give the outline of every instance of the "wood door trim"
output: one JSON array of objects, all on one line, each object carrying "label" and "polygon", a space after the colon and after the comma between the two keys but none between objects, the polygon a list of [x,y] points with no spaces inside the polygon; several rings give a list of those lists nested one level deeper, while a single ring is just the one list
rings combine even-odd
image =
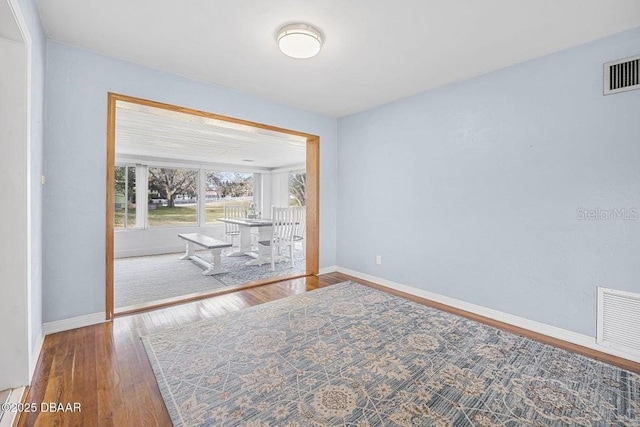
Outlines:
[{"label": "wood door trim", "polygon": [[320,136],[256,122],[155,101],[109,92],[108,97],[107,130],[107,151],[105,236],[106,240],[106,262],[105,283],[106,292],[105,305],[106,319],[111,320],[114,316],[114,223],[113,208],[114,204],[115,150],[116,101],[121,101],[223,121],[302,137],[306,139],[307,206],[306,213],[306,275],[317,275],[319,271],[319,219],[320,201],[319,197],[320,161]]},{"label": "wood door trim", "polygon": [[180,297],[169,298],[156,303],[152,303],[135,307],[127,308],[114,314],[114,318],[145,312],[156,310],[177,305],[211,298],[224,295],[249,289],[281,282],[309,277],[309,275],[301,274],[293,274],[285,276],[275,277],[266,280],[250,282],[240,285],[222,288],[207,292],[203,292],[190,294]]},{"label": "wood door trim", "polygon": [[320,189],[319,185],[320,167],[320,154],[319,137],[313,136],[307,138],[306,157],[306,171],[307,175],[306,192],[306,235],[305,239],[306,251],[306,271],[307,275],[317,275],[319,272],[319,244],[320,212],[319,208],[320,204],[319,193]]},{"label": "wood door trim", "polygon": [[106,228],[106,269],[105,273],[106,293],[105,311],[107,320],[112,320],[114,312],[114,221],[115,219],[113,214],[115,195],[114,180],[115,182],[115,136],[116,114],[116,105],[117,97],[113,96],[109,92],[108,99],[107,138],[107,155],[106,188],[106,216],[105,220]]}]

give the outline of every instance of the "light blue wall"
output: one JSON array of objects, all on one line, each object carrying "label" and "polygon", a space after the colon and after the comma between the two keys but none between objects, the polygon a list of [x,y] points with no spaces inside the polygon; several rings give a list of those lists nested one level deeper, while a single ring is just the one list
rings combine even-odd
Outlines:
[{"label": "light blue wall", "polygon": [[21,0],[20,7],[32,40],[31,63],[31,157],[31,257],[31,347],[35,346],[42,330],[42,286],[43,246],[42,242],[43,234],[42,230],[43,194],[40,178],[43,172],[43,132],[46,41],[36,7],[33,0]]},{"label": "light blue wall", "polygon": [[[640,28],[598,41],[438,89],[338,120],[338,265],[594,337],[596,330],[596,285],[640,293],[640,220],[581,221],[576,218],[578,208],[640,209],[640,90],[609,96],[602,96],[602,63],[640,54]],[[383,265],[375,266],[375,254],[383,255]]]},{"label": "light blue wall", "polygon": [[321,148],[321,188],[320,267],[335,265],[337,142],[337,124],[336,119],[272,103],[256,97],[103,56],[56,42],[47,41],[46,107],[45,126],[47,137],[44,156],[47,187],[44,202],[45,261],[44,320],[51,321],[105,311],[105,200],[107,92],[114,92],[207,111],[319,135]]}]

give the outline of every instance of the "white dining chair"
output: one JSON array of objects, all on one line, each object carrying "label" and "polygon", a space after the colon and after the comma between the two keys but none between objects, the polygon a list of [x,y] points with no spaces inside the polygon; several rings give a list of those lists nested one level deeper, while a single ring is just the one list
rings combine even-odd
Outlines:
[{"label": "white dining chair", "polygon": [[[224,219],[235,219],[246,218],[246,210],[245,206],[241,205],[230,205],[224,204]],[[234,237],[239,236],[240,234],[240,226],[236,224],[225,223],[225,238],[231,241],[233,248]]]},{"label": "white dining chair", "polygon": [[[271,239],[258,242],[259,255],[258,264],[261,265],[270,260],[271,266],[271,271],[275,271],[275,265],[276,259],[279,261],[286,258],[290,259],[293,268],[295,264],[294,257],[294,245],[293,241],[294,231],[294,207],[272,207],[271,219],[272,221],[272,230]],[[283,249],[288,255],[282,255]]]},{"label": "white dining chair", "polygon": [[299,207],[294,207],[294,229],[293,234],[294,248],[296,243],[300,242],[302,251],[304,256],[306,257],[306,207],[301,206]]}]

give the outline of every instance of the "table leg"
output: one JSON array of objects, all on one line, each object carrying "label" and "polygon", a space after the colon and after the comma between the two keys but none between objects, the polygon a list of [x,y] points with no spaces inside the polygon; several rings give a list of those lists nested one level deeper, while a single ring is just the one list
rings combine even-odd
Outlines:
[{"label": "table leg", "polygon": [[[258,228],[258,241],[263,241],[272,239],[272,226],[262,226]],[[247,266],[262,265],[263,261],[261,261],[260,256],[254,252],[245,254],[251,256],[256,259],[248,261],[244,264]],[[264,248],[258,245],[258,251],[267,251],[270,253],[271,248]]]},{"label": "table leg", "polygon": [[244,253],[247,252],[251,252],[251,232],[250,227],[241,227],[240,230],[240,251]]},{"label": "table leg", "polygon": [[194,257],[194,246],[192,242],[187,242],[186,245],[186,253],[182,256],[180,258],[181,260],[190,259],[193,255]]},{"label": "table leg", "polygon": [[224,273],[228,271],[223,270],[221,264],[221,248],[215,248],[211,250],[212,260],[210,264],[206,270],[201,274],[206,275],[212,275]]},{"label": "table leg", "polygon": [[240,247],[239,251],[227,254],[227,256],[232,257],[243,256],[247,254],[247,252],[251,253],[251,238],[250,227],[240,226],[239,235],[240,243]]}]

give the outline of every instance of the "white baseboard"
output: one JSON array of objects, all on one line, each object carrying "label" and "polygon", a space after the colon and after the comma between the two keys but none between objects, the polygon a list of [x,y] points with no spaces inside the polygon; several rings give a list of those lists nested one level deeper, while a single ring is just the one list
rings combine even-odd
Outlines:
[{"label": "white baseboard", "polygon": [[96,313],[55,321],[44,323],[43,326],[42,331],[45,336],[51,334],[64,331],[92,325],[102,323],[106,321],[106,315],[104,311]]},{"label": "white baseboard", "polygon": [[33,377],[42,348],[44,341],[44,331],[41,331],[37,339],[34,347],[32,351],[30,362],[30,372],[29,374],[30,382],[32,382]]},{"label": "white baseboard", "polygon": [[320,268],[318,273],[319,275],[332,273],[338,271],[338,267],[335,265],[327,267],[321,268]]},{"label": "white baseboard", "polygon": [[[0,427],[12,427],[15,423],[18,417],[19,411],[5,411],[7,412],[0,411]],[[9,397],[6,403],[11,406],[15,406],[19,405],[22,401],[22,397],[25,391],[25,387],[18,387],[10,391]]]},{"label": "white baseboard", "polygon": [[640,356],[624,352],[600,345],[596,341],[595,337],[592,337],[535,321],[460,300],[410,286],[405,285],[389,280],[338,266],[337,271],[341,273],[379,284],[393,289],[476,314],[551,337],[592,349],[597,351],[640,363]]},{"label": "white baseboard", "polygon": [[173,253],[184,252],[184,245],[179,245],[175,246],[155,247],[150,248],[146,248],[123,250],[118,250],[114,252],[114,259],[122,258],[142,256],[146,256],[168,254]]}]

